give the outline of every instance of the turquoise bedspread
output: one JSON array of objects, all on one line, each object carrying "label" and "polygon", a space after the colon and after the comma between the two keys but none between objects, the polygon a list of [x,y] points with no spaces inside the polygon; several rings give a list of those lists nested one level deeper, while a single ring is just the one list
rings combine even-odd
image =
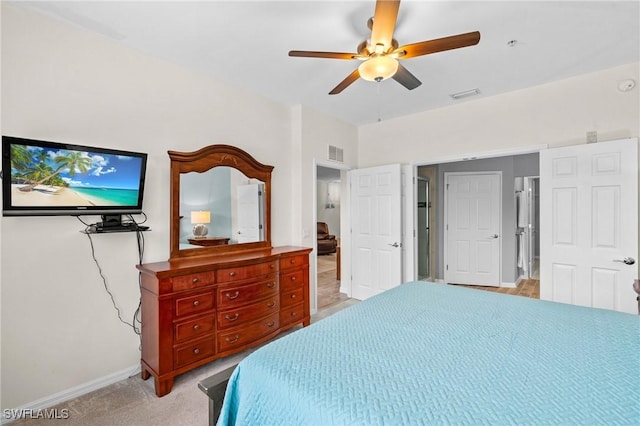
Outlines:
[{"label": "turquoise bedspread", "polygon": [[259,349],[241,362],[230,379],[218,425],[389,425],[434,424],[488,425],[516,424],[555,425],[640,424],[640,317],[612,311],[561,304],[425,282],[413,282],[398,287],[346,309]]}]

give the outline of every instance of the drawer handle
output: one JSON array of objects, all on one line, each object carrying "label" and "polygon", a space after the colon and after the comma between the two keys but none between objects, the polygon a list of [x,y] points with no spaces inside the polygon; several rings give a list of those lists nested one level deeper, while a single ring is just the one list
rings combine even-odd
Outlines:
[{"label": "drawer handle", "polygon": [[228,337],[225,339],[227,343],[233,344],[237,342],[239,339],[239,335],[237,334],[236,333],[233,339],[231,339]]},{"label": "drawer handle", "polygon": [[195,284],[199,281],[197,277],[192,279],[192,283]]},{"label": "drawer handle", "polygon": [[291,259],[290,262],[290,264],[295,264],[296,263],[295,259]]},{"label": "drawer handle", "polygon": [[267,284],[267,287],[271,289],[275,287],[275,283],[273,282],[271,282]]},{"label": "drawer handle", "polygon": [[199,300],[195,300],[193,303],[193,306],[199,306],[200,303]]},{"label": "drawer handle", "polygon": [[239,295],[240,294],[239,291],[235,291],[235,294],[231,295],[231,293],[225,293],[225,297],[232,300],[237,298]]},{"label": "drawer handle", "polygon": [[292,313],[291,311],[291,316],[294,317],[297,315],[295,311],[293,311]]},{"label": "drawer handle", "polygon": [[270,264],[270,269],[275,269],[275,265],[274,264]]},{"label": "drawer handle", "polygon": [[236,276],[236,272],[231,272],[228,274],[232,277]]},{"label": "drawer handle", "polygon": [[291,281],[296,281],[296,277],[294,276],[292,276],[291,279]]},{"label": "drawer handle", "polygon": [[267,304],[268,308],[271,308],[275,306],[275,302],[273,301],[272,301]]},{"label": "drawer handle", "polygon": [[193,327],[193,329],[197,331],[198,330],[201,328],[199,324],[195,324]]},{"label": "drawer handle", "polygon": [[269,328],[271,328],[276,324],[274,323],[276,322],[272,321],[267,324]]},{"label": "drawer handle", "polygon": [[238,319],[239,318],[239,314],[236,312],[234,317],[231,317],[229,314],[225,315],[225,319],[229,321],[234,321]]},{"label": "drawer handle", "polygon": [[296,297],[296,294],[291,294],[290,298],[291,297],[293,299],[297,298]]},{"label": "drawer handle", "polygon": [[197,348],[196,347],[193,351],[194,354],[196,355],[200,353],[200,350]]}]

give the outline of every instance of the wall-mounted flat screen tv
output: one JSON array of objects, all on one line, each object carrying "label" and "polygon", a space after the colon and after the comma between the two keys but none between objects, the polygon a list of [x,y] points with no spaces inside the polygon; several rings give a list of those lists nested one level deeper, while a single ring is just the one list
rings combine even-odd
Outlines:
[{"label": "wall-mounted flat screen tv", "polygon": [[104,215],[137,214],[142,212],[147,154],[141,153],[29,139],[7,136],[2,136],[2,166],[3,216],[38,215]]}]

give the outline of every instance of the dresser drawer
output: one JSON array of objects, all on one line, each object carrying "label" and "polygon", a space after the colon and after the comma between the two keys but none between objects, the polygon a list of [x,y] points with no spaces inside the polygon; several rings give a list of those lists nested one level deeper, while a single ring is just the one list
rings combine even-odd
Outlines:
[{"label": "dresser drawer", "polygon": [[204,292],[184,297],[179,297],[175,299],[175,313],[176,317],[203,312],[214,308],[214,296],[213,292]]},{"label": "dresser drawer", "polygon": [[276,260],[271,262],[266,262],[253,265],[241,266],[231,268],[221,269],[216,272],[216,278],[218,282],[233,282],[251,278],[258,277],[274,273],[277,271],[277,264]]},{"label": "dresser drawer", "polygon": [[249,303],[259,299],[269,297],[278,293],[278,285],[277,278],[274,276],[257,282],[241,285],[230,285],[219,287],[217,291],[218,309],[224,309],[239,306]]},{"label": "dresser drawer", "polygon": [[174,277],[170,279],[171,281],[173,291],[180,291],[194,289],[212,284],[215,282],[215,274],[212,270],[208,272],[198,273]]},{"label": "dresser drawer", "polygon": [[293,305],[297,304],[303,301],[303,289],[300,287],[295,290],[287,293],[281,294],[281,307],[284,308]]},{"label": "dresser drawer", "polygon": [[278,295],[273,296],[256,303],[239,308],[230,309],[218,312],[217,317],[218,328],[219,330],[237,326],[250,322],[265,316],[273,312],[277,312],[280,306]]},{"label": "dresser drawer", "polygon": [[280,309],[280,325],[283,326],[290,323],[302,321],[304,317],[304,305],[302,304],[292,306]]},{"label": "dresser drawer", "polygon": [[294,270],[288,273],[281,274],[280,283],[280,287],[283,292],[296,289],[296,288],[301,287],[304,283],[304,279],[305,275],[302,270]]},{"label": "dresser drawer", "polygon": [[300,267],[308,264],[308,255],[304,254],[306,255],[302,255],[287,257],[279,260],[280,271],[281,270],[297,267]]},{"label": "dresser drawer", "polygon": [[178,368],[188,364],[210,356],[214,354],[214,338],[211,336],[189,344],[174,348],[174,368]]},{"label": "dresser drawer", "polygon": [[214,331],[215,327],[215,315],[210,315],[191,320],[182,322],[175,324],[174,342],[177,343],[192,339]]},{"label": "dresser drawer", "polygon": [[260,320],[235,329],[235,330],[224,332],[220,332],[217,334],[218,352],[223,352],[241,347],[254,341],[275,331],[279,328],[279,315],[277,312]]}]

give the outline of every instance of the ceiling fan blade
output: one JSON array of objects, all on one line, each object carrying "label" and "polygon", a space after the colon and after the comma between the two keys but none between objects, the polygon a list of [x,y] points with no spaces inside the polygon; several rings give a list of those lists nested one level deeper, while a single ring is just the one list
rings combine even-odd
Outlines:
[{"label": "ceiling fan blade", "polygon": [[356,69],[341,82],[328,94],[333,95],[341,93],[345,88],[346,88],[358,79],[360,76],[358,69],[357,67]]},{"label": "ceiling fan blade", "polygon": [[409,90],[414,89],[422,84],[421,82],[401,64],[399,64],[396,73],[391,77],[395,80]]},{"label": "ceiling fan blade", "polygon": [[480,39],[480,33],[476,31],[473,32],[426,41],[405,45],[400,47],[393,52],[395,53],[400,52],[399,59],[404,59],[460,48],[478,44]]},{"label": "ceiling fan blade", "polygon": [[400,1],[396,0],[392,1],[388,0],[377,0],[375,9],[371,37],[371,48],[374,49],[377,44],[383,44],[385,52],[391,48],[393,36],[397,18]]},{"label": "ceiling fan blade", "polygon": [[289,56],[296,57],[322,58],[351,60],[356,58],[358,54],[352,53],[328,52],[309,51],[305,51],[291,50],[289,52]]}]

